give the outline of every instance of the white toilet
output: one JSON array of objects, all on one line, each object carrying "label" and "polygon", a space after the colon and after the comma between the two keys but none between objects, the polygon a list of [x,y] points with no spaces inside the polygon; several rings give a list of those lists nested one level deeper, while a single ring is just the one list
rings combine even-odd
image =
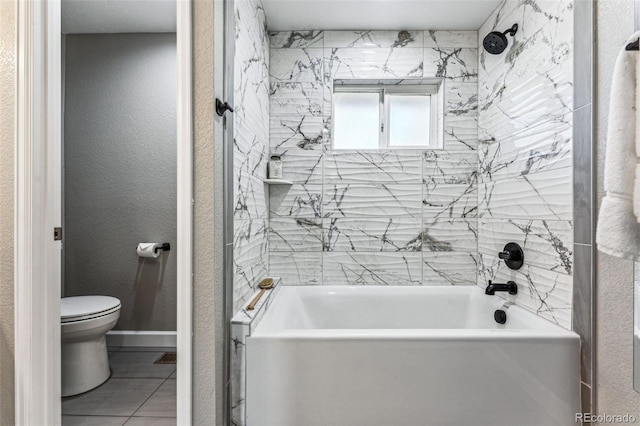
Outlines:
[{"label": "white toilet", "polygon": [[88,391],[102,384],[109,378],[110,374],[105,334],[114,327],[119,317],[121,304],[119,299],[108,296],[76,296],[62,298],[61,302],[62,372],[62,397],[75,395]]}]

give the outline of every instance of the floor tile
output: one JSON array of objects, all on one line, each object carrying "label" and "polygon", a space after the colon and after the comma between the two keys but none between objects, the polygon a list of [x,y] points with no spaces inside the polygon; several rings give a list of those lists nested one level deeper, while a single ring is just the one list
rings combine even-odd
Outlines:
[{"label": "floor tile", "polygon": [[168,379],[160,387],[135,413],[134,416],[144,416],[171,417],[176,417],[176,379]]},{"label": "floor tile", "polygon": [[146,347],[140,346],[142,347],[122,346],[124,347],[120,347],[119,351],[125,352],[129,351],[130,352],[176,352],[176,348],[174,347]]},{"label": "floor tile", "polygon": [[124,425],[128,421],[128,417],[95,416],[76,416],[62,415],[62,426],[120,426]]},{"label": "floor tile", "polygon": [[176,426],[176,418],[152,417],[131,417],[125,425],[126,426]]},{"label": "floor tile", "polygon": [[109,354],[109,361],[112,371],[112,377],[141,378],[168,378],[176,368],[176,364],[154,364],[154,362],[160,358],[164,352],[139,352],[120,351]]},{"label": "floor tile", "polygon": [[[164,381],[161,379],[112,378],[99,387],[89,392],[73,397],[63,399],[62,404],[62,414],[93,415],[131,416]],[[175,414],[175,402],[173,410]]]},{"label": "floor tile", "polygon": [[178,378],[177,377],[177,370],[173,370],[175,371],[169,376],[169,378],[174,379]]}]

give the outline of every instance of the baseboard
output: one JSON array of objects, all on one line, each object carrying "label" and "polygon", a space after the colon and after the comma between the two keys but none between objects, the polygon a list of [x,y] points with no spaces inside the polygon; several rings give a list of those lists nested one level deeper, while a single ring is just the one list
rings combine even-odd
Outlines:
[{"label": "baseboard", "polygon": [[107,346],[133,347],[176,347],[177,333],[174,331],[141,331],[119,330],[112,330],[106,334]]}]

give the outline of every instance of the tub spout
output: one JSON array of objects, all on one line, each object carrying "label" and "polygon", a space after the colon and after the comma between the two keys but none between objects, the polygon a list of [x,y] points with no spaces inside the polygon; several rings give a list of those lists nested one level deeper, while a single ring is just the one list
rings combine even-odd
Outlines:
[{"label": "tub spout", "polygon": [[506,284],[502,283],[493,283],[489,279],[489,283],[485,290],[485,295],[495,295],[495,292],[500,291],[507,292],[513,295],[517,294],[517,284],[513,281],[508,281]]}]

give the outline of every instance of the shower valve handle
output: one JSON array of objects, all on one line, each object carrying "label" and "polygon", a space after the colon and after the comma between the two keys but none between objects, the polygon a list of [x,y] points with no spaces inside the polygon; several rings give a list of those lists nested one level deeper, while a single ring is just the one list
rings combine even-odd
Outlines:
[{"label": "shower valve handle", "polygon": [[518,244],[514,242],[510,242],[505,245],[502,252],[497,253],[499,258],[505,261],[506,265],[511,269],[518,269],[523,266],[524,254],[522,248]]}]

